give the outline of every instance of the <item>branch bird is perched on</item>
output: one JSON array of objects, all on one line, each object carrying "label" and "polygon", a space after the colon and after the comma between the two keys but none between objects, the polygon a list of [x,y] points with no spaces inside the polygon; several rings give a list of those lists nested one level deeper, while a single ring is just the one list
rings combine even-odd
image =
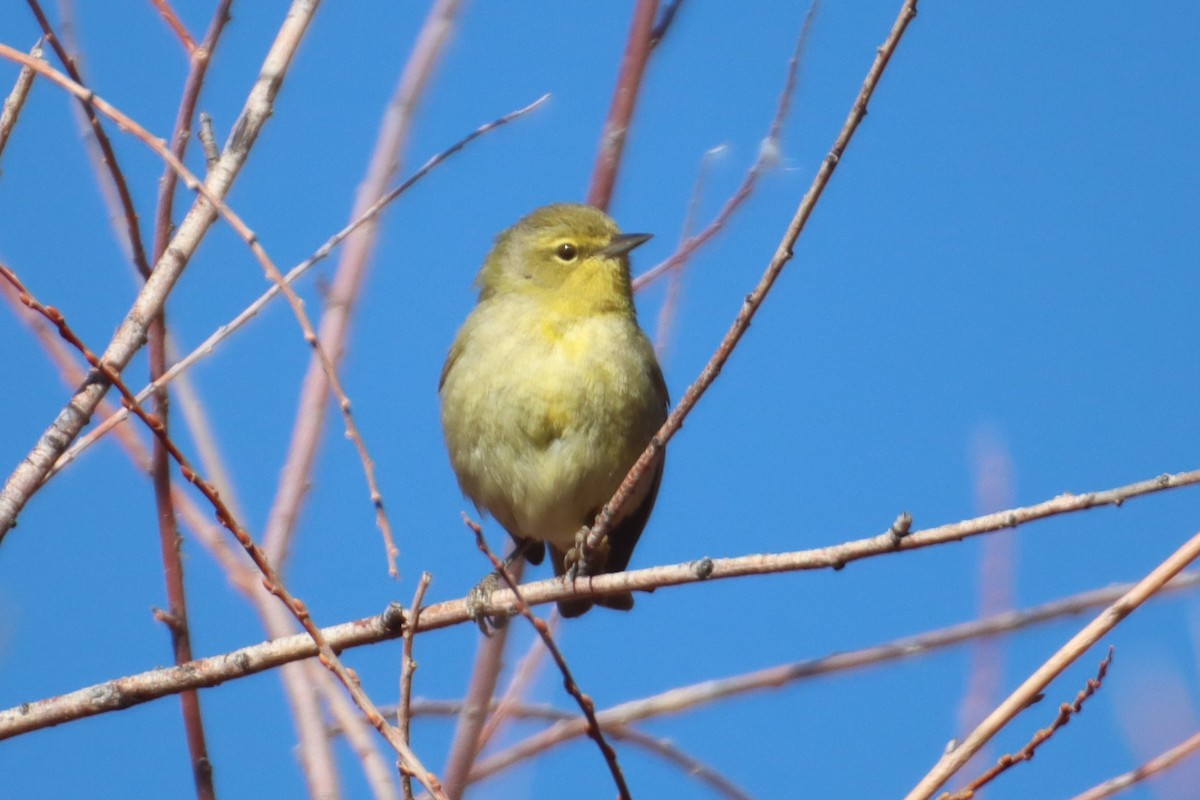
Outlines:
[{"label": "branch bird is perched on", "polygon": [[[557,576],[573,565],[599,574],[624,570],[654,505],[663,469],[663,459],[647,471],[590,565],[577,561],[576,536],[593,522],[666,418],[668,393],[651,344],[637,323],[631,287],[628,252],[651,237],[644,234],[623,234],[607,215],[587,205],[555,204],[534,211],[498,237],[477,278],[479,301],[457,334],[442,371],[440,386],[442,424],[450,459],[464,494],[506,528],[531,563],[540,564],[546,544]],[[558,605],[563,617],[576,617],[591,608],[593,600],[562,600]],[[598,597],[594,603],[626,611],[634,606],[631,593]]]}]

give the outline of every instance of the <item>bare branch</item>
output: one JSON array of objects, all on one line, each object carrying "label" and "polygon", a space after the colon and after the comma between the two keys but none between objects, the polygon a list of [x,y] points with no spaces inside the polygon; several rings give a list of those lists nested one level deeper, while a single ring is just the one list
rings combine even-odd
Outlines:
[{"label": "bare branch", "polygon": [[[402,663],[400,685],[400,699],[397,711],[397,726],[405,740],[411,744],[411,708],[413,675],[418,666],[413,657],[413,644],[424,596],[431,580],[431,573],[423,572],[419,581],[410,609],[410,618],[405,626],[403,640]],[[413,796],[411,776],[406,773],[402,775],[402,787],[406,800],[412,800]]]},{"label": "bare branch", "polygon": [[[144,278],[149,276],[150,267],[144,248],[137,212],[123,171],[120,166],[107,134],[90,102],[86,97],[79,96],[79,105],[88,122],[91,133],[103,156],[102,163],[107,169],[118,196],[126,224],[126,235],[135,267]],[[55,52],[66,72],[75,83],[83,87],[84,81],[74,60],[60,41],[37,0],[26,0],[43,33],[43,37]]]},{"label": "bare branch", "polygon": [[1200,533],[1197,533],[1132,588],[1074,636],[1028,678],[954,749],[944,755],[930,771],[907,796],[907,800],[926,800],[965,764],[967,760],[1039,695],[1049,683],[1093,645],[1148,599],[1161,590],[1169,580],[1200,556]]},{"label": "bare branch", "polygon": [[1133,770],[1114,777],[1076,796],[1071,800],[1100,800],[1114,795],[1160,772],[1167,770],[1183,760],[1200,752],[1200,733],[1196,733],[1176,746],[1145,763]]},{"label": "bare branch", "polygon": [[687,776],[702,781],[719,794],[733,800],[751,800],[750,795],[712,767],[685,752],[669,740],[655,737],[629,726],[615,725],[604,729],[615,738],[635,744],[657,755],[680,768]]},{"label": "bare branch", "polygon": [[[163,442],[156,438],[153,445],[151,471],[169,613],[175,663],[182,664],[193,660],[182,554],[182,538],[179,533],[170,472],[170,456]],[[182,161],[190,137],[188,129],[212,53],[228,18],[229,0],[223,0],[218,5],[202,46],[198,50],[168,5],[159,5],[168,21],[177,23],[191,55],[191,64],[176,118],[172,152]],[[213,768],[207,747],[198,693],[193,691],[180,694],[185,730],[197,795],[202,800],[214,799]],[[161,182],[156,212],[153,260],[161,258],[169,240],[176,173],[168,167]],[[167,331],[166,314],[163,308],[152,321],[148,333],[150,377],[155,380],[167,370]],[[164,386],[154,393],[155,413],[166,435],[168,429],[170,402],[168,390]]]},{"label": "bare branch", "polygon": [[[284,278],[284,283],[291,285],[313,266],[325,258],[354,231],[371,220],[385,207],[413,186],[440,164],[476,139],[536,109],[548,99],[550,95],[544,95],[532,103],[481,126],[449,147],[427,160],[424,165],[398,186],[375,202],[365,213],[331,237],[310,256],[291,269]],[[178,360],[162,377],[143,388],[136,396],[139,402],[146,400],[157,388],[170,382],[215,351],[217,347],[262,310],[268,302],[278,296],[282,290],[278,284],[273,285],[229,322],[220,327],[182,359]],[[130,412],[123,409],[106,419],[92,431],[81,437],[58,460],[50,474],[55,475],[73,461],[85,450],[114,427],[127,419]]]},{"label": "bare branch", "polygon": [[[229,191],[269,115],[288,68],[318,4],[317,0],[294,0],[270,50],[224,153],[202,187],[187,173],[184,179],[200,190],[204,198],[198,198],[178,228],[171,245],[158,262],[102,357],[103,364],[117,373],[123,369],[144,343],[149,323],[160,310],[190,258],[215,220],[214,206]],[[43,483],[53,465],[85,425],[111,384],[98,372],[93,379],[85,382],[9,477],[0,493],[0,540],[13,527],[22,508]],[[0,56],[27,65],[105,114],[114,116],[147,142],[153,142],[160,155],[170,160],[174,157],[138,125],[76,82],[70,81],[45,64],[0,43]],[[174,164],[185,172],[182,163]]]},{"label": "bare branch", "polygon": [[265,588],[282,602],[307,632],[316,646],[321,663],[335,674],[370,721],[395,749],[406,769],[410,770],[437,799],[445,798],[438,779],[424,767],[393,726],[389,724],[363,690],[356,677],[346,669],[313,620],[305,604],[288,590],[264,553],[234,517],[213,486],[198,475],[187,459],[167,434],[162,421],[147,413],[138,403],[119,375],[90,351],[68,325],[60,311],[37,302],[9,269],[0,267],[0,275],[18,291],[21,302],[44,316],[59,328],[60,335],[80,351],[96,371],[102,374],[121,394],[124,402],[152,432],[179,467],[184,478],[196,486],[213,507],[221,524],[232,533],[263,576]]},{"label": "bare branch", "polygon": [[1058,713],[1051,725],[1036,732],[1029,742],[1017,753],[1003,755],[994,766],[972,781],[967,786],[951,795],[947,793],[942,796],[945,800],[971,800],[979,790],[1014,765],[1032,759],[1038,748],[1048,740],[1082,710],[1083,703],[1100,688],[1112,660],[1113,649],[1110,645],[1108,653],[1100,663],[1096,677],[1088,680],[1085,688],[1080,691],[1072,703],[1061,703]]},{"label": "bare branch", "polygon": [[623,151],[646,66],[653,48],[652,38],[659,0],[637,0],[625,49],[609,113],[604,125],[586,203],[606,211],[610,204]]},{"label": "bare branch", "polygon": [[[396,560],[398,553],[370,456],[349,415],[349,402],[341,388],[335,369],[345,350],[352,315],[366,277],[377,235],[374,217],[350,237],[338,265],[320,323],[320,334],[311,340],[321,342],[323,349],[315,350],[302,385],[289,447],[263,537],[264,549],[272,561],[281,567],[287,563],[294,526],[310,482],[310,477],[323,431],[328,397],[331,389],[340,400],[347,428],[362,461],[377,524],[382,533],[389,572],[394,578],[399,576]],[[461,0],[438,0],[432,6],[402,73],[384,117],[367,173],[357,193],[351,219],[362,217],[385,191],[400,169],[402,151],[407,141],[415,109],[444,50]]]},{"label": "bare branch", "polygon": [[618,790],[620,800],[631,800],[631,795],[615,752],[607,740],[596,717],[594,701],[580,689],[569,666],[545,623],[534,615],[522,596],[516,580],[502,561],[496,557],[487,544],[481,527],[464,514],[464,521],[474,533],[478,547],[487,557],[513,593],[518,612],[530,622],[554,660],[562,676],[564,688],[572,696],[583,713],[587,736],[595,741],[603,756]]},{"label": "bare branch", "polygon": [[617,514],[639,484],[642,476],[657,459],[671,437],[678,431],[687,415],[718,376],[784,267],[791,258],[795,244],[866,112],[869,101],[907,26],[916,15],[916,0],[906,0],[888,37],[879,49],[846,121],[799,206],[762,278],[746,298],[730,329],[696,381],[689,388],[597,518],[586,539],[586,547],[597,548],[610,528]]},{"label": "bare branch", "polygon": [[[715,769],[693,757],[668,740],[654,737],[630,726],[619,723],[606,723],[601,719],[604,730],[614,738],[637,745],[681,768],[689,776],[705,783],[718,793],[735,800],[747,800],[748,794]],[[509,707],[509,715],[524,720],[544,720],[556,722],[578,721],[578,714],[561,710],[548,705],[514,702]],[[461,713],[464,703],[456,701],[416,700],[413,704],[413,716],[455,716]],[[498,713],[505,701],[497,701],[492,704],[492,714]],[[332,729],[330,735],[337,735],[343,732],[339,729]]]},{"label": "bare branch", "polygon": [[194,58],[197,48],[196,43],[174,10],[166,0],[150,0],[167,24],[178,37],[189,57]]},{"label": "bare branch", "polygon": [[[451,745],[443,771],[444,785],[451,800],[460,800],[465,792],[469,774],[482,747],[482,732],[498,680],[511,626],[504,625],[488,636],[480,637],[461,712],[457,720]],[[524,559],[519,559],[509,572],[519,580],[524,567]]]},{"label": "bare branch", "polygon": [[738,188],[726,202],[717,215],[704,229],[694,236],[690,235],[690,225],[685,225],[685,237],[672,255],[634,279],[633,286],[636,292],[653,283],[665,274],[675,275],[700,248],[711,240],[726,226],[733,215],[753,193],[761,176],[779,160],[780,142],[783,124],[791,108],[791,101],[799,75],[799,71],[820,0],[813,0],[802,24],[792,56],[789,61],[784,86],[777,101],[776,109],[767,133],[760,145],[757,157]]},{"label": "bare branch", "polygon": [[[0,713],[0,741],[31,731],[153,700],[189,688],[210,687],[318,654],[309,636],[297,634],[192,662],[188,669],[168,668],[127,676],[56,697],[28,703]],[[758,573],[766,560],[771,572],[818,568],[835,566],[834,554],[844,554],[843,545],[832,548],[717,560],[705,559],[590,578],[590,595],[555,578],[521,585],[523,597],[530,605],[554,602],[567,597],[581,597],[711,580],[719,573],[726,578]],[[1113,601],[1133,588],[1127,585],[1098,591],[1025,612],[1010,612],[997,618],[947,629],[937,635],[948,644],[997,631],[1014,629]],[[402,633],[402,610],[398,606],[379,615],[322,629],[326,640],[339,651],[399,637]],[[431,605],[422,610],[418,634],[472,621],[464,597]],[[994,517],[1014,517],[1020,511],[1040,508],[1036,506],[912,534],[916,538],[937,532],[941,539],[930,536],[927,545],[962,539],[973,522],[984,526],[974,534],[1010,526],[995,523]],[[1162,479],[1086,496],[1106,495],[1110,504],[1144,493],[1183,484]],[[857,666],[862,651],[801,663],[796,669],[827,671]],[[904,638],[884,647],[895,652],[874,659],[899,658],[927,644]],[[485,611],[505,612],[512,601],[509,589],[497,589]],[[1188,588],[1200,584],[1200,576],[1191,575],[1169,583],[1167,588]],[[1191,483],[1200,482],[1199,472],[1187,473]],[[874,555],[896,551],[893,546]],[[1079,508],[1059,508],[1056,514]]]},{"label": "bare branch", "polygon": [[[0,155],[2,155],[13,130],[17,122],[22,108],[32,87],[37,72],[29,66],[24,66],[20,71],[17,79],[12,90],[6,99],[0,112]],[[30,52],[30,57],[39,60],[42,56],[42,39],[39,39]]]}]

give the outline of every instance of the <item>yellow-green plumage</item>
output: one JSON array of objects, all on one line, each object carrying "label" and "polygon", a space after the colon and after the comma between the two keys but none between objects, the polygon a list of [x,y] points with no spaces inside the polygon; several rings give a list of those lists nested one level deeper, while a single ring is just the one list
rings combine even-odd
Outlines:
[{"label": "yellow-green plumage", "polygon": [[[622,235],[613,221],[600,211],[583,205],[561,204],[539,208],[499,236],[478,277],[479,302],[458,333],[443,369],[440,387],[443,428],[451,462],[463,492],[481,509],[487,511],[517,540],[548,542],[556,573],[563,573],[562,557],[581,527],[590,525],[666,418],[667,392],[653,349],[637,322],[630,283],[627,251],[649,237]],[[611,533],[604,572],[623,571],[653,505],[662,471],[662,461],[648,472]],[[590,600],[559,603],[564,616],[577,616],[591,606]],[[631,595],[612,595],[596,602],[615,608],[631,608]],[[542,549],[528,555],[537,564]]]}]

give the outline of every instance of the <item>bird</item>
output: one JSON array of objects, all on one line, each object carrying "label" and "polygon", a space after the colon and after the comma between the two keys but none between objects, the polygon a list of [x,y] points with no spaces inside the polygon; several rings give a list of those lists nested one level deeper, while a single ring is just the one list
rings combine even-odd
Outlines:
[{"label": "bird", "polygon": [[[529,563],[540,564],[547,548],[557,577],[585,566],[587,575],[624,571],[654,506],[664,470],[665,452],[647,469],[607,534],[607,542],[580,564],[576,546],[666,419],[670,397],[652,345],[636,319],[628,253],[652,237],[648,234],[625,234],[607,214],[588,205],[560,203],[538,208],[498,235],[476,279],[478,301],[455,336],[441,373],[439,388],[442,427],[451,465],[463,494],[505,529]],[[631,592],[588,599],[568,598],[557,602],[562,617],[577,617],[596,605],[627,611],[635,605]]]}]

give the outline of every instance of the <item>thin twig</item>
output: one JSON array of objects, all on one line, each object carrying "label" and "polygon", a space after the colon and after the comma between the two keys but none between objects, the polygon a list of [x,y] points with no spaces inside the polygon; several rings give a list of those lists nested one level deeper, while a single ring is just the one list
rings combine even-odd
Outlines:
[{"label": "thin twig", "polygon": [[61,312],[38,302],[9,269],[0,267],[0,274],[18,291],[20,299],[25,305],[43,315],[59,329],[60,335],[80,351],[95,370],[101,373],[121,394],[124,402],[147,426],[179,466],[184,478],[195,485],[213,507],[221,524],[233,534],[264,577],[264,587],[282,602],[302,625],[316,646],[321,663],[338,677],[367,717],[397,752],[406,769],[410,770],[437,799],[445,798],[438,779],[424,767],[393,726],[389,724],[363,690],[357,679],[346,670],[312,618],[305,604],[289,592],[263,552],[233,516],[212,485],[199,476],[183,454],[167,435],[162,423],[142,408],[116,372],[93,353],[70,328]]},{"label": "thin twig", "polygon": [[[364,770],[378,800],[389,800],[399,794],[384,790],[394,771],[371,746],[376,736],[353,704],[346,699],[335,679],[320,666],[306,663],[282,665],[280,673],[297,728],[299,757],[312,797],[338,797],[337,770],[331,747],[323,733],[323,717],[311,686],[318,686],[330,703],[331,711],[341,722],[363,765]],[[260,617],[269,638],[279,638],[295,634],[291,615],[262,589],[261,579],[243,551],[231,549],[209,512],[202,512],[191,496],[178,485],[172,491],[173,503],[183,521],[224,571],[230,583],[250,601]],[[68,386],[78,386],[86,376],[73,357],[77,354],[50,330],[46,318],[21,305],[13,288],[6,282],[0,282],[0,291],[28,324],[59,369]],[[123,426],[116,431],[116,437],[139,471],[150,474],[150,455],[131,427]],[[231,493],[220,487],[221,494],[238,517]],[[113,413],[111,403],[105,399],[99,407],[105,415]]]},{"label": "thin twig", "polygon": [[[461,712],[457,719],[450,749],[442,772],[447,793],[452,800],[460,800],[466,791],[469,774],[482,747],[482,732],[498,681],[510,631],[512,626],[504,625],[487,636],[480,637]],[[519,580],[525,564],[524,559],[518,559],[509,572]]]},{"label": "thin twig", "polygon": [[608,742],[597,720],[594,701],[580,689],[565,659],[544,622],[535,616],[523,598],[516,582],[503,562],[492,552],[485,539],[481,527],[464,514],[464,522],[474,534],[478,547],[492,563],[494,567],[513,593],[518,612],[530,622],[546,647],[562,675],[564,688],[574,698],[584,715],[587,735],[595,741],[602,754],[622,800],[631,800],[631,794],[618,761],[616,753]]},{"label": "thin twig", "polygon": [[[171,636],[174,662],[178,665],[193,661],[181,549],[182,545],[174,504],[170,468],[170,455],[163,441],[168,435],[168,419],[169,403],[165,390],[155,398],[155,415],[164,436],[154,440],[151,471],[158,526],[160,547],[168,604],[167,627]],[[198,692],[190,691],[180,694],[181,710],[197,797],[201,800],[212,800],[216,797],[213,782],[213,767],[208,753]],[[164,321],[160,317],[151,328],[150,366],[152,374],[160,374],[165,367]]]},{"label": "thin twig", "polygon": [[[243,593],[250,594],[261,584],[242,553],[227,546],[225,538],[213,534],[216,528],[207,512],[203,513],[189,496],[176,486],[174,490],[174,504],[187,524],[225,572],[231,583]],[[54,332],[45,317],[29,309],[20,302],[16,290],[6,280],[0,283],[0,293],[32,331],[49,358],[57,367],[64,382],[69,386],[77,386],[86,378],[86,371],[76,362],[77,351],[69,346]],[[131,426],[117,430],[116,436],[121,447],[128,455],[137,470],[148,475],[150,471],[150,454]],[[107,399],[99,404],[99,411],[107,416],[116,412],[116,407]]]},{"label": "thin twig", "polygon": [[[299,757],[312,797],[335,797],[337,792],[336,763],[322,728],[323,718],[310,686],[321,686],[334,714],[341,719],[366,771],[377,798],[384,800],[394,796],[380,790],[381,780],[384,784],[393,772],[376,753],[363,753],[362,740],[374,741],[374,734],[354,705],[344,698],[339,685],[331,692],[325,689],[334,678],[321,682],[329,673],[318,666],[313,670],[306,664],[283,664],[280,673],[297,728]],[[250,601],[260,617],[269,638],[278,638],[294,634],[296,629],[288,625],[291,615],[262,589],[261,579],[243,551],[231,549],[209,512],[202,512],[192,497],[178,485],[172,491],[173,503],[184,523],[224,571],[230,583]],[[73,357],[77,352],[68,347],[60,337],[51,333],[46,318],[21,305],[13,288],[6,282],[0,282],[0,292],[20,313],[60,371],[68,386],[78,386],[86,376]],[[116,431],[117,439],[140,473],[150,474],[150,455],[131,427],[125,425]],[[238,517],[231,494],[221,487],[221,494]],[[99,410],[106,415],[113,413],[111,402],[104,400]],[[351,720],[342,710],[348,705],[356,716]],[[312,743],[310,731],[316,731],[316,744]],[[359,736],[359,728],[365,728],[368,736]]]},{"label": "thin twig", "polygon": [[[13,88],[7,97],[0,112],[0,155],[2,155],[7,143],[16,124],[23,106],[32,87],[36,72],[32,67],[24,66],[20,71]],[[42,39],[40,38],[29,53],[31,58],[38,59],[42,58]]]},{"label": "thin twig", "polygon": [[[528,105],[481,126],[449,147],[432,157],[406,180],[375,202],[366,212],[331,237],[307,258],[291,269],[284,278],[285,283],[292,284],[313,266],[325,258],[354,231],[372,219],[385,207],[405,192],[440,164],[474,140],[536,109],[550,97],[547,93]],[[273,284],[264,293],[229,322],[221,326],[186,356],[178,360],[158,381],[152,382],[138,392],[136,396],[139,402],[145,401],[160,385],[165,385],[214,352],[221,343],[261,311],[264,306],[282,291],[277,284]],[[128,418],[129,412],[123,409],[106,419],[92,431],[83,436],[62,455],[51,472],[52,477],[73,461],[85,450],[114,427]]]},{"label": "thin twig", "polygon": [[646,470],[655,463],[671,437],[678,431],[687,415],[718,376],[784,267],[792,257],[795,244],[866,112],[869,101],[907,26],[916,15],[916,0],[906,0],[888,37],[879,49],[846,121],[801,202],[762,278],[745,299],[730,329],[697,379],[689,388],[623,481],[611,500],[603,507],[586,539],[586,548],[597,548],[612,525],[620,509],[634,492]]},{"label": "thin twig", "polygon": [[1082,710],[1083,703],[1100,688],[1111,664],[1114,648],[1110,646],[1107,654],[1100,663],[1096,677],[1088,680],[1084,689],[1080,690],[1073,703],[1061,703],[1056,717],[1048,727],[1038,730],[1026,745],[1016,753],[1003,755],[997,763],[962,789],[952,794],[946,793],[941,796],[941,800],[971,800],[979,790],[1016,764],[1031,760],[1039,747],[1048,740]]},{"label": "thin twig", "polygon": [[[956,731],[963,732],[973,729],[1002,697],[1007,642],[996,638],[986,638],[975,642],[969,655],[968,678],[958,710]],[[1018,536],[985,538],[976,552],[976,589],[979,617],[993,616],[1013,608],[1016,581]],[[976,512],[991,513],[1011,506],[1014,501],[1013,465],[1006,448],[996,435],[980,430],[973,438],[972,469]],[[985,748],[976,757],[977,764],[986,764],[992,758]]]},{"label": "thin twig", "polygon": [[[161,439],[156,438],[153,445],[151,473],[158,520],[160,546],[166,586],[175,664],[182,664],[193,660],[185,587],[182,545],[174,503],[170,471],[170,456]],[[174,156],[182,161],[190,136],[187,131],[212,52],[228,18],[229,0],[224,0],[218,5],[201,49],[197,49],[184,30],[183,35],[192,57],[172,136]],[[184,724],[197,795],[202,800],[214,799],[213,768],[206,743],[199,697],[195,691],[180,695]],[[160,183],[152,257],[156,263],[166,249],[172,222],[172,202],[177,179],[174,172],[168,168]],[[161,376],[167,369],[167,336],[166,313],[163,308],[150,323],[148,341],[150,376],[152,380]],[[154,393],[155,414],[163,427],[164,435],[168,435],[170,399],[165,386]],[[163,13],[178,22],[168,5]]]},{"label": "thin twig", "polygon": [[672,742],[666,739],[656,737],[629,726],[615,725],[604,729],[615,738],[635,744],[657,755],[680,768],[685,774],[706,784],[719,794],[731,800],[751,800],[751,796],[745,791],[712,767],[685,752]]},{"label": "thin twig", "polygon": [[[124,174],[117,160],[115,152],[95,110],[85,96],[79,95],[79,104],[89,124],[91,132],[103,156],[102,161],[107,168],[114,187],[118,195],[126,224],[126,233],[134,266],[144,278],[149,276],[150,266],[145,252],[136,209]],[[59,39],[37,0],[26,0],[43,33],[43,37],[55,52],[70,79],[83,88],[84,81],[73,59]]]},{"label": "thin twig", "polygon": [[683,3],[683,0],[671,0],[659,16],[658,20],[653,29],[650,36],[650,44],[651,48],[657,47],[665,37],[675,20],[679,10]]},{"label": "thin twig", "polygon": [[1168,581],[1200,556],[1200,533],[1197,533],[1127,592],[1077,633],[1015,690],[955,748],[945,754],[907,796],[907,800],[926,800],[965,764],[967,760],[1039,695],[1052,680],[1131,613],[1165,586]]},{"label": "thin twig", "polygon": [[[168,5],[162,0],[152,0],[173,28],[172,20],[179,24],[178,30],[189,53],[189,71],[185,80],[171,138],[171,151],[181,162],[191,139],[191,124],[211,59],[229,17],[229,9],[233,0],[219,0],[204,38],[199,47],[191,39]],[[160,180],[156,209],[154,248],[154,260],[161,258],[170,237],[175,189],[178,183],[178,173],[167,164]]]},{"label": "thin twig", "polygon": [[[367,275],[376,239],[376,222],[374,218],[349,237],[338,263],[320,321],[320,334],[312,339],[322,344],[311,359],[300,392],[289,447],[263,536],[264,549],[275,565],[286,565],[296,521],[311,481],[311,474],[322,437],[330,390],[339,398],[349,432],[364,468],[377,525],[382,534],[388,570],[393,579],[400,577],[396,561],[398,552],[372,462],[361,438],[352,427],[348,400],[341,389],[335,370],[344,353],[353,313]],[[385,113],[366,174],[356,196],[351,218],[360,218],[383,194],[399,172],[414,113],[447,43],[461,0],[437,0],[430,10],[400,76],[392,98]]]},{"label": "thin twig", "polygon": [[759,147],[758,155],[735,192],[725,203],[715,218],[698,235],[686,237],[671,256],[635,278],[633,285],[635,291],[641,290],[664,275],[677,273],[700,248],[711,240],[726,226],[733,215],[753,193],[761,176],[780,159],[782,127],[790,110],[802,60],[820,1],[813,0],[801,26],[793,53],[788,65],[784,86],[778,98],[774,115],[767,132]]},{"label": "thin twig", "polygon": [[646,66],[653,48],[652,37],[659,0],[637,0],[624,53],[608,115],[603,129],[586,202],[602,210],[607,210],[610,204],[623,151]]},{"label": "thin twig", "polygon": [[[664,358],[672,333],[682,290],[682,270],[672,270],[668,284],[667,295],[660,309],[656,329],[655,351],[660,361]],[[701,160],[681,230],[680,239],[681,245],[691,237],[695,219],[708,171],[713,161],[726,150],[726,145],[719,145],[706,151]]]},{"label": "thin twig", "polygon": [[196,43],[169,3],[164,0],[150,0],[168,25],[179,39],[190,58],[194,58],[197,48]]},{"label": "thin twig", "polygon": [[[629,724],[652,718],[684,712],[719,701],[758,691],[777,689],[800,681],[925,655],[960,643],[1014,631],[1079,613],[1107,603],[1128,589],[1127,585],[1088,592],[1028,609],[964,623],[853,651],[771,667],[757,671],[671,689],[656,695],[626,702],[604,710],[598,716],[602,725]],[[579,720],[571,720],[537,733],[482,761],[472,775],[472,780],[481,780],[583,734]],[[1187,573],[1182,582],[1178,579],[1170,584],[1172,590],[1200,587],[1200,573]]]},{"label": "thin twig", "polygon": [[[293,0],[247,99],[228,144],[218,164],[211,169],[203,187],[187,172],[184,181],[202,193],[178,227],[172,242],[152,272],[101,357],[107,371],[120,372],[143,345],[150,320],[160,311],[191,257],[215,221],[214,208],[230,190],[272,110],[275,97],[318,5],[318,0]],[[0,493],[0,541],[15,524],[20,512],[45,481],[56,460],[87,423],[98,405],[111,386],[103,371],[93,371],[7,479]],[[29,66],[108,116],[118,115],[115,120],[169,161],[173,158],[158,140],[153,139],[144,129],[91,92],[45,64],[0,43],[0,56]]]},{"label": "thin twig", "polygon": [[1071,800],[1101,800],[1116,794],[1158,773],[1166,770],[1183,760],[1200,752],[1200,731],[1174,747],[1151,759],[1133,770],[1114,777],[1072,798]]},{"label": "thin twig", "polygon": [[[627,723],[665,713],[670,713],[745,692],[777,686],[784,683],[910,657],[979,637],[1012,631],[1077,614],[1111,602],[1132,588],[1127,584],[1091,591],[1023,611],[1009,612],[995,618],[964,623],[860,650],[779,666],[733,678],[705,682],[606,710],[599,717]],[[155,669],[106,681],[58,696],[25,703],[0,712],[0,741],[33,731],[155,700],[189,688],[208,688],[318,655],[311,638],[304,633],[288,636],[273,636],[268,641],[198,660],[186,666]],[[338,652],[401,637],[403,633],[403,609],[396,604],[378,615],[323,628],[324,637]],[[431,605],[422,610],[417,635],[471,621],[464,598]],[[1165,591],[1182,591],[1200,586],[1200,573],[1185,573],[1167,584]],[[522,591],[544,584],[563,584],[559,579],[522,585]],[[481,714],[493,706],[485,701]],[[580,727],[571,736],[583,734]],[[543,602],[557,601],[553,595]]]},{"label": "thin twig", "polygon": [[[88,90],[47,66],[30,62],[38,70],[91,106],[120,122],[161,157],[184,179],[186,184],[200,193],[220,216],[224,218],[248,246],[268,276],[281,290],[290,305],[308,343],[326,376],[330,390],[338,400],[348,438],[352,441],[364,470],[373,503],[379,515],[383,514],[382,500],[375,477],[374,463],[351,413],[351,403],[338,377],[335,366],[320,342],[302,301],[288,285],[256,235],[237,214],[193,175],[173,153],[166,149],[161,140],[151,137],[145,129]],[[35,447],[35,453],[25,459],[0,494],[0,533],[6,532],[4,510],[11,493],[11,503],[19,508],[28,498],[9,488],[16,481],[24,482],[30,468],[42,470],[45,459],[33,457],[38,451]],[[52,429],[54,434],[72,431],[78,434],[77,413],[65,417],[63,412]],[[48,453],[58,449],[70,439],[59,435],[44,434],[42,442],[46,444]],[[0,44],[0,54],[25,63],[26,57]],[[161,309],[161,305],[149,310],[144,332],[148,333]],[[106,366],[118,374],[119,368],[105,355]],[[148,277],[145,288],[149,289],[155,282]],[[38,485],[44,482],[47,476],[43,476]],[[107,388],[101,383],[101,393]]]},{"label": "thin twig", "polygon": [[[385,759],[377,746],[379,739],[356,705],[348,698],[334,675],[314,661],[306,661],[299,665],[305,668],[306,676],[304,686],[311,685],[327,704],[331,718],[345,734],[359,761],[366,780],[376,800],[401,800],[401,793],[396,780],[397,774],[395,759]],[[310,797],[336,797],[335,793],[327,791],[319,794],[310,790]],[[318,724],[322,717],[318,714]]]},{"label": "thin twig", "polygon": [[[489,716],[479,735],[479,748],[480,752],[494,738],[512,710],[523,703],[525,690],[538,674],[547,651],[540,639],[531,640],[529,648],[514,670],[508,686],[498,702],[494,703]],[[562,618],[555,607],[548,618],[547,625],[553,636]]]},{"label": "thin twig", "polygon": [[[617,723],[607,723],[600,719],[604,730],[614,738],[637,745],[683,769],[688,775],[707,784],[717,793],[736,800],[747,800],[749,795],[718,771],[685,752],[669,740],[654,737],[628,725]],[[508,712],[511,716],[525,720],[541,720],[557,722],[578,721],[578,714],[558,709],[549,705],[518,702],[511,705]],[[419,699],[413,701],[412,716],[458,716],[461,712],[465,703],[459,701],[447,701]],[[497,713],[503,701],[492,702],[492,714]],[[340,735],[344,732],[339,728],[331,726],[330,735]]]},{"label": "thin twig", "polygon": [[[397,709],[397,721],[396,725],[404,739],[411,744],[411,708],[413,676],[418,664],[413,657],[413,648],[414,638],[424,597],[431,580],[431,573],[423,572],[419,581],[410,609],[410,617],[404,626],[400,690],[400,699]],[[402,775],[402,788],[406,800],[413,800],[411,775],[404,771]]]}]

